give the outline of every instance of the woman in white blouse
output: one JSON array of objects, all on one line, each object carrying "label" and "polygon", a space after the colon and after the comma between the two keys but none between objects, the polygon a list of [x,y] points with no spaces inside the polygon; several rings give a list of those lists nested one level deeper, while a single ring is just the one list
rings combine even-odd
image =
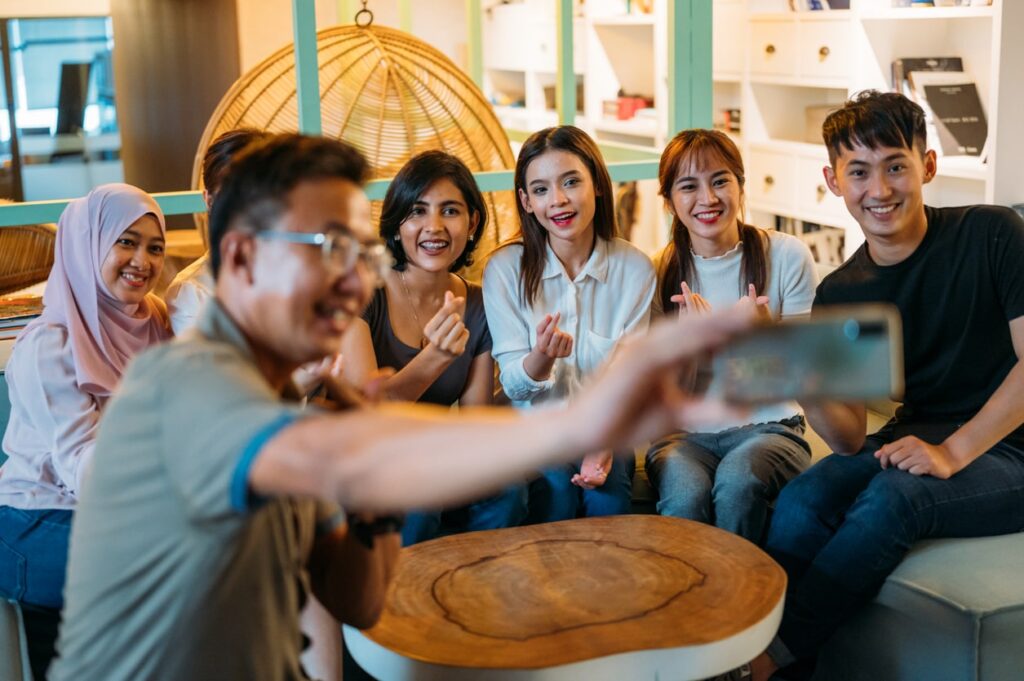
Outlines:
[{"label": "woman in white blouse", "polygon": [[18,336],[6,368],[11,408],[10,420],[2,443],[9,458],[0,469],[0,595],[22,604],[30,646],[30,658],[36,678],[43,678],[52,653],[62,596],[71,517],[91,462],[100,413],[116,388],[128,363],[140,351],[171,336],[164,303],[150,293],[158,280],[164,264],[165,225],[163,215],[153,199],[137,188],[122,183],[100,186],[83,198],[70,202],[59,220],[53,267],[46,284],[43,313]]},{"label": "woman in white blouse", "polygon": [[[654,269],[647,255],[615,236],[612,184],[598,148],[587,134],[571,125],[539,130],[524,143],[517,161],[515,177],[521,233],[520,239],[495,251],[484,272],[484,303],[503,389],[515,406],[524,407],[571,400],[583,379],[609,358],[617,341],[625,335],[646,328],[655,287]],[[591,454],[578,463],[546,471],[531,484],[529,521],[547,521],[623,513],[630,511],[632,460],[606,451]]]}]

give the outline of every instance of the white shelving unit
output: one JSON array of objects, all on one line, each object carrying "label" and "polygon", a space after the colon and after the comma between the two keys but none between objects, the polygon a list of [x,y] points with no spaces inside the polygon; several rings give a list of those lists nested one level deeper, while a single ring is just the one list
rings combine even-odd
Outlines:
[{"label": "white shelving unit", "polygon": [[977,85],[989,126],[988,157],[984,164],[979,157],[940,156],[938,177],[925,188],[925,200],[932,205],[959,205],[967,203],[1024,203],[1024,184],[1016,180],[1012,164],[1024,154],[1024,132],[1017,121],[1024,106],[1024,91],[1014,71],[1024,64],[1024,43],[1017,34],[1024,25],[1024,1],[996,0],[989,7],[895,8],[890,0],[853,0],[849,10],[790,12],[787,0],[747,0],[746,8],[750,34],[745,70],[741,80],[748,205],[754,220],[765,224],[775,215],[844,228],[846,256],[850,254],[864,239],[840,200],[827,191],[820,169],[828,162],[824,145],[811,139],[818,117],[808,120],[807,106],[836,106],[852,94],[865,89],[891,90],[891,63],[901,57],[958,56]]}]

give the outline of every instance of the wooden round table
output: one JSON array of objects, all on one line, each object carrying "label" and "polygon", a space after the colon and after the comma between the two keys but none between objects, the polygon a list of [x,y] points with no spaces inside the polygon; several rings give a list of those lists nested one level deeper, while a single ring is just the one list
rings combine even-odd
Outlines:
[{"label": "wooden round table", "polygon": [[345,640],[355,660],[380,681],[608,680],[641,679],[677,680],[706,678],[744,664],[764,650],[779,627],[786,582],[784,571],[756,546],[734,535],[700,523],[646,514],[576,520],[451,536],[405,548],[380,621],[366,632],[345,626]]}]

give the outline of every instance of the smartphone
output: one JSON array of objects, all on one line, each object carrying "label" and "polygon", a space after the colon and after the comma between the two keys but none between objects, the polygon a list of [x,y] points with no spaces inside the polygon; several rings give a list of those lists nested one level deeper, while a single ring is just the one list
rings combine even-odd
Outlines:
[{"label": "smartphone", "polygon": [[735,340],[716,354],[712,362],[712,372],[725,400],[743,403],[761,403],[795,399],[827,399],[858,401],[887,398],[899,401],[902,397],[904,384],[902,333],[899,311],[893,306],[882,304],[826,307],[812,316],[759,327]]}]

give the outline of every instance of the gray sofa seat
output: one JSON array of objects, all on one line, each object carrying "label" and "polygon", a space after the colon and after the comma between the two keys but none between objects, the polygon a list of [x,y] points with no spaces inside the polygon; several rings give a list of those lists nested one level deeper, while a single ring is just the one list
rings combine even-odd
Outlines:
[{"label": "gray sofa seat", "polygon": [[1024,533],[993,537],[920,541],[891,575],[874,601],[839,630],[824,649],[815,681],[918,681],[1018,681],[1024,678],[1024,554]]}]

